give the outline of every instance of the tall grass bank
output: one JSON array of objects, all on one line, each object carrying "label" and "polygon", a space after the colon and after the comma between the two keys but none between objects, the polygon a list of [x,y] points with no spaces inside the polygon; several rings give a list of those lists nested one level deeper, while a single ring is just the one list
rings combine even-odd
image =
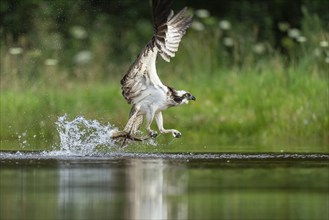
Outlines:
[{"label": "tall grass bank", "polygon": [[[197,101],[181,108],[168,110],[164,116],[165,127],[174,127],[183,132],[182,139],[173,141],[171,136],[160,135],[158,141],[161,150],[173,151],[235,151],[230,146],[247,146],[241,149],[249,150],[248,146],[257,146],[256,151],[287,152],[329,152],[329,43],[328,25],[317,15],[304,8],[299,28],[283,20],[274,24],[283,34],[281,45],[283,52],[276,47],[272,36],[265,38],[260,36],[259,26],[246,22],[214,17],[206,10],[194,10],[194,23],[181,44],[176,57],[168,64],[159,59],[157,64],[160,77],[164,83],[172,85],[176,88],[185,88],[196,96]],[[55,147],[59,140],[55,122],[65,114],[72,119],[79,116],[98,121],[103,124],[111,123],[121,129],[128,119],[129,107],[121,95],[120,80],[139,51],[146,43],[152,31],[152,24],[144,21],[120,33],[121,41],[115,41],[114,23],[100,16],[95,19],[96,24],[88,27],[72,18],[67,23],[67,33],[57,32],[54,18],[43,15],[33,19],[33,33],[19,36],[1,35],[0,104],[0,150],[37,150]],[[144,149],[155,151],[151,146]],[[46,14],[47,4],[43,4]]]}]

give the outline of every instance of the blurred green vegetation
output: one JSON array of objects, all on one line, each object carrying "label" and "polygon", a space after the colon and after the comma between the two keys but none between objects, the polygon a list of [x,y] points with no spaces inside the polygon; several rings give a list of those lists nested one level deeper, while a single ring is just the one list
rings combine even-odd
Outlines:
[{"label": "blurred green vegetation", "polygon": [[[158,59],[158,71],[163,82],[176,88],[188,90],[197,97],[197,101],[183,107],[168,110],[164,115],[166,127],[174,127],[183,132],[182,143],[202,146],[211,138],[216,146],[231,145],[252,145],[269,146],[268,151],[272,151],[271,146],[311,146],[308,150],[303,149],[299,151],[312,151],[312,146],[321,146],[314,151],[329,151],[328,79],[329,55],[329,15],[324,9],[329,1],[283,1],[277,0],[265,1],[246,0],[242,1],[177,1],[173,6],[176,11],[187,4],[194,15],[194,22],[183,39],[176,57],[169,64]],[[19,146],[29,149],[48,148],[59,140],[55,124],[57,117],[67,113],[71,118],[80,115],[106,123],[110,122],[122,128],[126,123],[130,108],[121,95],[120,80],[142,48],[152,36],[151,10],[149,1],[70,1],[30,0],[20,1],[2,0],[0,24],[1,65],[0,78],[1,142],[0,149],[15,149]],[[163,138],[165,143],[172,139],[169,135]],[[297,149],[287,147],[286,151]]]}]

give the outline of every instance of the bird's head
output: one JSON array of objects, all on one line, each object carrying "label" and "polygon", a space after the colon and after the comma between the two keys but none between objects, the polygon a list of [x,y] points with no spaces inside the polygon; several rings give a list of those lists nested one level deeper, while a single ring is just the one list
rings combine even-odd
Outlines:
[{"label": "bird's head", "polygon": [[176,91],[176,99],[178,103],[183,104],[188,104],[190,100],[196,101],[194,100],[196,100],[195,96],[194,96],[189,92],[183,90],[180,90]]}]

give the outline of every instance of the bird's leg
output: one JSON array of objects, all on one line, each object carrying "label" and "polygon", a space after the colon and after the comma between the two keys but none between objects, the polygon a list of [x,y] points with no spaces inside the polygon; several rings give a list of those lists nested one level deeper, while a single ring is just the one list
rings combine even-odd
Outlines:
[{"label": "bird's leg", "polygon": [[163,121],[162,112],[159,112],[155,114],[155,117],[158,128],[161,133],[172,133],[172,134],[175,138],[179,138],[181,135],[181,134],[178,130],[172,129],[164,129],[163,126]]},{"label": "bird's leg", "polygon": [[115,131],[111,137],[113,140],[117,141],[119,138],[119,141],[122,140],[121,148],[125,146],[127,142],[128,139],[134,141],[144,141],[150,138],[148,137],[137,137],[133,136],[130,134],[124,131]]},{"label": "bird's leg", "polygon": [[122,146],[124,146],[126,143],[128,139],[134,141],[143,141],[148,139],[148,137],[136,137],[135,135],[137,131],[142,123],[143,119],[143,115],[138,114],[138,112],[139,108],[134,106],[131,111],[130,117],[123,131],[119,131],[119,130],[113,132],[112,136],[110,137],[114,140],[123,138]]},{"label": "bird's leg", "polygon": [[128,133],[124,131],[118,131],[120,130],[116,131],[112,134],[111,138],[114,139],[122,138],[123,137],[127,137]]},{"label": "bird's leg", "polygon": [[153,120],[154,116],[154,114],[148,113],[146,115],[146,129],[148,132],[150,137],[152,138],[156,138],[157,136],[157,132],[152,130],[151,128],[151,124]]}]

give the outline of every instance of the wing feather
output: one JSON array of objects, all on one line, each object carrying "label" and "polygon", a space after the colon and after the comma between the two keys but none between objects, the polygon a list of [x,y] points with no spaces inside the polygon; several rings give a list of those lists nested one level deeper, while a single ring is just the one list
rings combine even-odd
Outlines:
[{"label": "wing feather", "polygon": [[164,23],[160,25],[155,27],[156,32],[155,37],[156,45],[162,58],[169,63],[170,58],[174,57],[178,49],[180,41],[186,32],[186,29],[191,25],[192,21],[192,16],[185,16],[187,8],[185,6],[181,11],[174,15],[173,11],[167,12],[167,19]]},{"label": "wing feather", "polygon": [[149,95],[153,91],[154,87],[162,89],[166,92],[167,87],[163,85],[157,74],[156,67],[156,59],[158,52],[165,61],[170,62],[170,58],[174,57],[176,52],[178,51],[179,44],[188,27],[191,25],[192,20],[192,16],[187,16],[185,15],[187,8],[185,7],[175,15],[171,8],[173,0],[153,0],[152,2],[154,30],[154,35],[152,39],[144,48],[121,81],[122,89],[122,94],[129,104],[135,104]]},{"label": "wing feather", "polygon": [[143,50],[139,55],[133,64],[125,75],[121,80],[122,90],[122,94],[129,104],[134,104],[143,97],[145,97],[149,94],[148,89],[150,86],[157,87],[164,87],[156,72],[156,57],[158,52],[156,47],[151,45],[150,46],[150,42]]}]

